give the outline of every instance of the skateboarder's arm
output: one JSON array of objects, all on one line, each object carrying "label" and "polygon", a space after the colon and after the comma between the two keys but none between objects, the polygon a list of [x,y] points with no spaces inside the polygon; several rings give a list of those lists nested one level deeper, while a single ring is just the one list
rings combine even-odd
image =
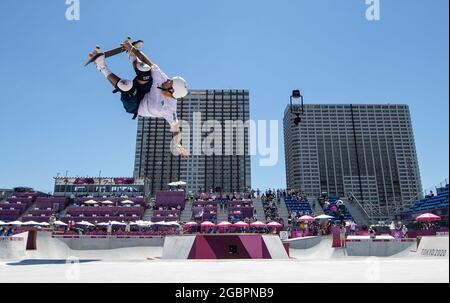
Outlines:
[{"label": "skateboarder's arm", "polygon": [[170,126],[170,131],[172,132],[173,138],[173,143],[174,143],[176,148],[180,155],[183,159],[187,159],[188,158],[188,154],[187,152],[181,144],[181,130],[180,130],[178,122],[174,123],[173,122]]},{"label": "skateboarder's arm", "polygon": [[130,54],[134,55],[141,61],[150,66],[150,67],[154,65],[154,63],[141,51],[137,49],[128,41],[127,41],[122,44],[122,45]]}]

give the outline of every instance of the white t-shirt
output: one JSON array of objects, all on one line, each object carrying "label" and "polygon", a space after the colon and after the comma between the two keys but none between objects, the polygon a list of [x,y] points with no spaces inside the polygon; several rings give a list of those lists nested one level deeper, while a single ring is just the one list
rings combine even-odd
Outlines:
[{"label": "white t-shirt", "polygon": [[144,117],[158,117],[163,118],[171,124],[178,122],[176,113],[177,111],[177,100],[174,98],[167,97],[162,94],[162,90],[158,88],[165,82],[169,79],[165,73],[163,73],[157,65],[152,65],[152,73],[153,83],[150,92],[146,94],[140,104],[138,111],[138,115]]}]

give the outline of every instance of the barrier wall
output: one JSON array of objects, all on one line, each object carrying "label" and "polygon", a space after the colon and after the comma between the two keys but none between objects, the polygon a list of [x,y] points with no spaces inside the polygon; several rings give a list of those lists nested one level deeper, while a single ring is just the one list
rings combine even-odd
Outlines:
[{"label": "barrier wall", "polygon": [[348,256],[368,256],[387,257],[392,256],[406,250],[410,250],[416,247],[416,243],[415,239],[383,239],[383,237],[379,237],[373,240],[368,237],[359,236],[360,239],[347,239],[346,244],[346,251]]}]

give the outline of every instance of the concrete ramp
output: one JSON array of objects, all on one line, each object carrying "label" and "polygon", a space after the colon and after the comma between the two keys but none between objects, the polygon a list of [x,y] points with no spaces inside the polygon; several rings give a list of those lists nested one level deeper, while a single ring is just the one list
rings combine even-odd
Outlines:
[{"label": "concrete ramp", "polygon": [[421,238],[418,249],[416,253],[417,257],[436,258],[449,258],[449,236],[426,236]]},{"label": "concrete ramp", "polygon": [[0,260],[12,260],[19,259],[25,257],[26,253],[26,248],[28,237],[28,232],[18,234],[11,237],[0,237]]},{"label": "concrete ramp", "polygon": [[184,259],[184,260],[188,259],[190,253],[195,241],[196,236],[185,236],[183,237],[166,237],[165,241],[162,255],[162,259]]},{"label": "concrete ramp", "polygon": [[262,235],[265,244],[272,259],[289,259],[289,257],[282,243],[280,238],[278,236],[268,235]]},{"label": "concrete ramp", "polygon": [[326,237],[322,237],[320,242],[316,245],[309,248],[304,249],[300,248],[301,249],[290,248],[290,255],[300,260],[325,260],[337,258],[345,258],[346,256],[345,250],[340,248],[332,248],[333,239],[329,236]]},{"label": "concrete ramp", "polygon": [[314,237],[310,237],[296,238],[290,239],[283,241],[283,243],[288,244],[290,249],[308,249],[313,247],[317,245],[321,242],[321,237],[315,236]]}]

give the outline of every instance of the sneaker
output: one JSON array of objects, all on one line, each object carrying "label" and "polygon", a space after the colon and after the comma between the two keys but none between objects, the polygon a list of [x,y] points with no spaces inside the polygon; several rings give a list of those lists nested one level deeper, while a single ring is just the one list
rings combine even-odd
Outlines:
[{"label": "sneaker", "polygon": [[105,54],[103,53],[92,53],[91,55],[97,68],[100,69],[104,68],[105,66]]}]

